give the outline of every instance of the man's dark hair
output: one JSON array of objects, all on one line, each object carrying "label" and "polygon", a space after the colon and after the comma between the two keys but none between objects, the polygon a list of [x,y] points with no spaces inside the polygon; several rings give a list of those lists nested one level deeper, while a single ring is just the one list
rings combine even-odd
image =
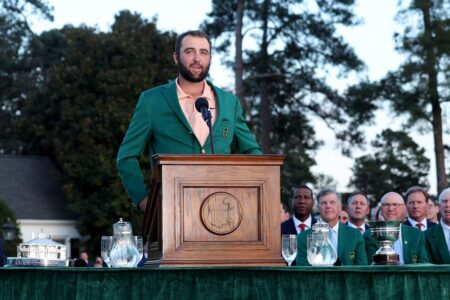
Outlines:
[{"label": "man's dark hair", "polygon": [[289,208],[287,204],[285,202],[281,201],[281,205],[282,205],[284,211],[288,213],[290,213]]},{"label": "man's dark hair", "polygon": [[207,39],[208,42],[210,47],[210,52],[211,54],[212,45],[211,41],[208,35],[202,31],[198,30],[192,30],[185,32],[178,36],[178,37],[175,44],[175,52],[178,59],[180,58],[180,51],[182,43],[182,40],[187,36],[191,36],[203,38]]},{"label": "man's dark hair", "polygon": [[292,193],[291,198],[293,198],[295,190],[303,188],[309,190],[311,193],[311,198],[314,203],[314,198],[312,189],[306,185],[305,184],[301,184],[301,185],[296,186],[292,189]]},{"label": "man's dark hair", "polygon": [[428,201],[427,202],[431,201],[435,207],[436,205],[437,207],[437,198],[434,196],[429,195]]},{"label": "man's dark hair", "polygon": [[362,192],[358,191],[351,193],[348,198],[347,203],[349,206],[351,199],[355,196],[360,195],[364,197],[366,199],[367,205],[370,205],[369,200],[366,194]]},{"label": "man's dark hair", "polygon": [[423,194],[425,198],[425,201],[428,202],[428,198],[429,198],[428,194],[425,190],[424,188],[417,186],[413,186],[408,189],[405,194],[406,204],[408,201],[408,196],[412,194],[418,192]]}]

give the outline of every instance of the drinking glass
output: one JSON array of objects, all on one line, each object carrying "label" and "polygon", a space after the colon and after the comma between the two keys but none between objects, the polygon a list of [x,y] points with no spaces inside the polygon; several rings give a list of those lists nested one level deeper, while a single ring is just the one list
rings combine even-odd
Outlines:
[{"label": "drinking glass", "polygon": [[102,236],[101,239],[101,255],[103,259],[103,260],[110,269],[111,266],[110,261],[110,257],[109,257],[113,242],[114,238],[113,236]]},{"label": "drinking glass", "polygon": [[137,248],[139,253],[139,257],[138,261],[136,265],[142,260],[143,254],[143,240],[142,236],[134,236],[135,242],[135,244]]},{"label": "drinking glass", "polygon": [[288,264],[290,267],[292,263],[295,259],[297,254],[297,236],[292,234],[293,235],[282,235],[282,255],[284,259]]}]

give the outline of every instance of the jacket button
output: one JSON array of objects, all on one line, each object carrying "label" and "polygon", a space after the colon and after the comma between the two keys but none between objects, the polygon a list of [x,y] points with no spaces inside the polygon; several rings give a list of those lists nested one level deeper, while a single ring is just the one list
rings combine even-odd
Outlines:
[{"label": "jacket button", "polygon": [[205,154],[206,153],[205,149],[202,148],[201,152],[203,153],[201,154]]}]

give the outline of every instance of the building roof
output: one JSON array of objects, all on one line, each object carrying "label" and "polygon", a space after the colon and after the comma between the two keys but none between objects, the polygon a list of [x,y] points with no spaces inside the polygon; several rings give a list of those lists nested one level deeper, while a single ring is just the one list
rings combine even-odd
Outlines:
[{"label": "building roof", "polygon": [[45,157],[35,156],[13,155],[0,155],[0,197],[15,214],[18,219],[72,220],[76,217],[68,210],[68,202],[63,193],[60,179],[61,175],[49,159]]}]

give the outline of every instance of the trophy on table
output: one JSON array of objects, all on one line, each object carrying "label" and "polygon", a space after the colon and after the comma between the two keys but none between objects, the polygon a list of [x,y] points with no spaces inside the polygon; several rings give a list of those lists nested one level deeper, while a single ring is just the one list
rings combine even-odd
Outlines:
[{"label": "trophy on table", "polygon": [[394,242],[398,240],[402,221],[375,221],[373,222],[368,222],[370,229],[371,234],[374,239],[378,241],[380,247],[373,256],[373,265],[399,265],[399,254],[397,254],[393,248]]}]

